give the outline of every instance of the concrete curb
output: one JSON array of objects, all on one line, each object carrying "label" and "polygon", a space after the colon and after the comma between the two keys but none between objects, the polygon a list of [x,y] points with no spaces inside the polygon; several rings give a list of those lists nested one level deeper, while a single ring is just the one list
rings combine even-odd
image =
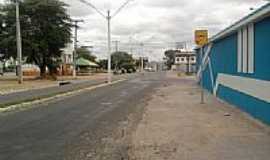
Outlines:
[{"label": "concrete curb", "polygon": [[[14,90],[4,91],[0,91],[0,95],[3,96],[9,94],[20,92],[29,91],[30,90],[34,90],[31,88],[32,89],[29,88],[27,89],[20,89]],[[52,85],[48,85],[41,87],[37,87],[33,89],[41,89],[51,87],[55,87],[59,85],[57,84],[50,84]]]},{"label": "concrete curb", "polygon": [[32,104],[33,105],[40,104],[51,101],[56,99],[60,99],[65,97],[74,95],[82,92],[89,91],[99,88],[116,84],[128,80],[126,79],[119,79],[121,80],[117,80],[113,81],[111,84],[105,83],[103,83],[91,86],[86,88],[80,89],[76,89],[68,92],[62,93],[58,93],[53,95],[49,95],[42,97],[36,97],[32,99],[27,100],[20,102],[15,102],[14,104],[6,105],[6,106],[2,108],[0,106],[0,113],[8,112],[18,110],[30,108]]}]

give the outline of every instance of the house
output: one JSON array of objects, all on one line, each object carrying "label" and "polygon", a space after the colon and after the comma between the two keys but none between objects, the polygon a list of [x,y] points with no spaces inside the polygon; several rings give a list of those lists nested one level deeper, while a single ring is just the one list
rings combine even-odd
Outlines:
[{"label": "house", "polygon": [[67,47],[63,49],[63,53],[61,58],[63,63],[66,64],[73,64],[73,56],[74,48],[73,43],[70,43],[65,46]]},{"label": "house", "polygon": [[269,3],[227,28],[211,38],[208,44],[195,49],[197,53],[197,65],[198,71],[197,75],[200,79],[203,87],[216,96],[225,101],[238,107],[242,110],[265,123],[270,124],[270,48],[270,3]]},{"label": "house", "polygon": [[195,73],[196,71],[196,56],[194,52],[188,51],[178,51],[175,56],[175,60],[174,64],[173,69],[174,70],[186,73]]},{"label": "house", "polygon": [[58,71],[58,75],[64,75],[62,76],[72,75],[73,71],[73,57],[74,47],[73,43],[70,43],[65,46],[67,47],[63,49],[63,53],[61,57],[62,61],[62,63],[60,67],[60,70]]}]

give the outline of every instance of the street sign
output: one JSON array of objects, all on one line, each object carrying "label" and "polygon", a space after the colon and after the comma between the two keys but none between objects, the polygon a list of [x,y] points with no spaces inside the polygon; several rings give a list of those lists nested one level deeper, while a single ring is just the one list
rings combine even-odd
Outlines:
[{"label": "street sign", "polygon": [[200,46],[202,46],[208,43],[208,30],[196,30],[195,33],[195,43]]}]

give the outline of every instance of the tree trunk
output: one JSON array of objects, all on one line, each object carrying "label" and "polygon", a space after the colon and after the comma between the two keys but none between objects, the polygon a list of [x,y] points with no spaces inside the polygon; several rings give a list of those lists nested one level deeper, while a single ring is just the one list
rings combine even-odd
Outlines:
[{"label": "tree trunk", "polygon": [[42,79],[46,78],[46,65],[42,65],[38,68],[40,68],[40,75]]}]

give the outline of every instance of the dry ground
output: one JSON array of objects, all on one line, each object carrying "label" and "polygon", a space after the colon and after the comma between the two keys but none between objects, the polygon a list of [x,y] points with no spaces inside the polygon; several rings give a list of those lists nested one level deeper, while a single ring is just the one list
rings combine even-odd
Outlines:
[{"label": "dry ground", "polygon": [[136,130],[131,137],[131,146],[129,152],[129,159],[134,160],[270,160],[270,136],[269,127],[262,125],[237,109],[216,99],[212,95],[207,95],[206,100],[206,104],[200,105],[200,91],[192,78],[176,77],[176,73],[168,73],[168,77],[167,84],[158,89],[146,106],[144,115]]}]

